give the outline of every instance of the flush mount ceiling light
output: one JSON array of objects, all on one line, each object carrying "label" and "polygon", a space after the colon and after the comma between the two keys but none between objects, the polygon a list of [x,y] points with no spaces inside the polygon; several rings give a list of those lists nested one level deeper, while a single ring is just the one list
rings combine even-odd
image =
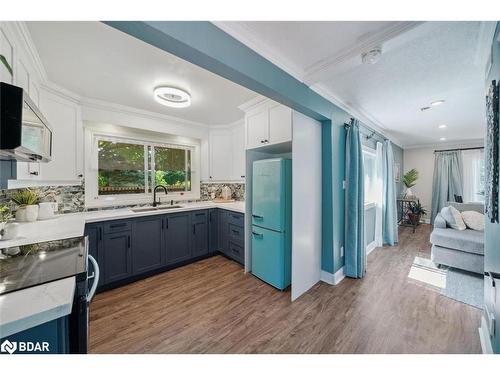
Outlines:
[{"label": "flush mount ceiling light", "polygon": [[442,124],[438,126],[439,129],[443,129],[447,128],[447,125],[446,124]]},{"label": "flush mount ceiling light", "polygon": [[381,47],[376,47],[366,52],[362,53],[361,57],[363,65],[364,64],[374,64],[379,61],[382,51]]},{"label": "flush mount ceiling light", "polygon": [[430,103],[432,107],[438,106],[445,103],[445,100],[437,100],[435,101],[434,101]]},{"label": "flush mount ceiling light", "polygon": [[441,137],[440,140],[441,141],[446,141],[446,138],[445,137]]},{"label": "flush mount ceiling light", "polygon": [[159,103],[163,105],[175,108],[183,108],[191,106],[191,97],[189,93],[183,90],[177,88],[166,86],[161,86],[154,89],[154,99]]}]

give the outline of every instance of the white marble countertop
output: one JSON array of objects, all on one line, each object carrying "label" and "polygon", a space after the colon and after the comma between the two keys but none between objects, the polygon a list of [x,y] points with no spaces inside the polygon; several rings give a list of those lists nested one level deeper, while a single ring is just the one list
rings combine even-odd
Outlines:
[{"label": "white marble countertop", "polygon": [[[58,318],[70,314],[75,286],[75,277],[65,279],[5,294],[0,296],[0,337],[4,337]],[[220,208],[242,213],[245,213],[245,202],[222,203],[206,202],[191,203],[181,204],[180,208],[147,212],[134,212],[129,208],[104,210],[60,215],[56,215],[53,219],[28,223],[20,223],[19,237],[11,240],[0,241],[0,249],[10,247],[26,245],[34,243],[64,239],[83,236],[86,223],[171,213],[210,208]]]},{"label": "white marble countertop", "polygon": [[163,214],[210,208],[220,208],[237,212],[245,213],[245,202],[216,203],[208,201],[206,202],[180,203],[180,208],[147,212],[133,212],[131,208],[111,209],[102,210],[69,214],[57,215],[52,219],[27,223],[20,223],[19,235],[16,239],[0,241],[0,249],[3,248],[26,245],[34,243],[64,239],[83,236],[84,232],[85,224],[88,223],[137,217]]},{"label": "white marble countertop", "polygon": [[0,296],[0,337],[5,337],[65,316],[71,313],[75,289],[75,277],[70,277],[64,279],[5,294]]}]

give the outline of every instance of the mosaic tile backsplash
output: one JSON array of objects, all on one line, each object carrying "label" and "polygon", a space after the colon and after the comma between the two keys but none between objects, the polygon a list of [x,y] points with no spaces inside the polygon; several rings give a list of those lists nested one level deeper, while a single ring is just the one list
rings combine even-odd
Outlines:
[{"label": "mosaic tile backsplash", "polygon": [[[85,207],[84,184],[80,185],[64,186],[52,186],[36,187],[32,188],[40,193],[41,197],[41,201],[58,202],[58,213],[70,213],[86,211]],[[212,193],[215,193],[215,197],[221,197],[222,186],[229,186],[232,192],[232,198],[239,202],[245,200],[245,183],[201,183],[200,188],[200,200],[205,201],[212,200]],[[0,190],[0,204],[9,204],[14,212],[16,207],[10,198],[20,189],[13,189],[9,190]],[[122,208],[127,206],[118,206],[116,207],[107,207],[104,209]]]},{"label": "mosaic tile backsplash", "polygon": [[[85,210],[84,185],[83,185],[61,186],[53,186],[33,187],[32,190],[38,191],[40,194],[42,202],[58,202],[58,213],[67,213],[80,212]],[[10,190],[0,190],[0,204],[9,204],[12,210],[15,210],[15,204],[11,201],[11,197],[18,191],[23,189],[12,189]]]},{"label": "mosaic tile backsplash", "polygon": [[223,186],[228,186],[232,192],[232,199],[235,199],[237,201],[245,201],[245,183],[201,183],[200,188],[200,195],[201,201],[205,201],[212,200],[212,193],[215,193],[215,197],[220,197]]}]

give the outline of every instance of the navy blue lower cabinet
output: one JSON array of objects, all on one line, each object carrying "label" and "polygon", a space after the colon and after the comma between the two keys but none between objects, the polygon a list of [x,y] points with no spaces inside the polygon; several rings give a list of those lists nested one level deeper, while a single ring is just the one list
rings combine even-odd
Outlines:
[{"label": "navy blue lower cabinet", "polygon": [[229,212],[225,210],[220,210],[219,213],[219,224],[218,233],[219,231],[218,242],[219,246],[218,250],[225,254],[228,252],[229,245],[228,240],[229,240],[228,236],[229,216]]},{"label": "navy blue lower cabinet", "polygon": [[125,279],[132,276],[132,263],[131,240],[131,231],[125,231],[123,232],[111,233],[103,235],[104,270],[104,283],[109,283]]},{"label": "navy blue lower cabinet", "polygon": [[[87,236],[89,245],[89,254],[92,255],[97,262],[100,267],[100,278],[98,284],[99,287],[103,285],[105,276],[104,269],[104,263],[102,246],[103,226],[100,224],[88,224],[85,228],[85,235]],[[89,262],[89,270],[88,274],[91,275],[94,273],[92,263]]]},{"label": "navy blue lower cabinet", "polygon": [[164,250],[164,216],[149,216],[136,219],[132,224],[132,274],[136,275],[157,269],[166,264],[166,253]]},{"label": "navy blue lower cabinet", "polygon": [[209,240],[208,213],[205,209],[202,211],[196,211],[191,213],[192,236],[191,237],[191,253],[193,257],[197,257],[205,255],[208,255]]},{"label": "navy blue lower cabinet", "polygon": [[166,256],[167,264],[169,265],[188,260],[191,258],[191,253],[190,240],[192,231],[190,213],[186,212],[187,213],[170,214],[165,217],[165,238]]},{"label": "navy blue lower cabinet", "polygon": [[219,211],[216,207],[215,209],[210,209],[209,212],[209,253],[214,254],[219,248],[219,234],[218,230],[219,226]]}]

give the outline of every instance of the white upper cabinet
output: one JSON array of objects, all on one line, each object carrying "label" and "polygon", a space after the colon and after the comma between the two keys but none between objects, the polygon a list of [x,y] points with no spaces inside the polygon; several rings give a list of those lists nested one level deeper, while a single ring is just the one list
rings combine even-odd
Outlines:
[{"label": "white upper cabinet", "polygon": [[269,125],[269,115],[267,111],[263,111],[255,113],[248,114],[246,118],[247,148],[255,148],[260,147],[264,144],[268,137]]},{"label": "white upper cabinet", "polygon": [[217,129],[210,132],[209,140],[210,154],[210,164],[209,179],[213,181],[228,180],[232,179],[232,133],[226,129]]},{"label": "white upper cabinet", "polygon": [[211,129],[209,136],[209,181],[226,181],[239,182],[244,181],[246,164],[245,159],[245,135],[243,122],[230,127]]},{"label": "white upper cabinet", "polygon": [[288,107],[282,105],[278,105],[269,109],[269,143],[273,144],[276,143],[280,143],[290,141],[292,140],[292,110]]},{"label": "white upper cabinet", "polygon": [[270,100],[265,100],[247,111],[245,118],[246,148],[252,149],[270,145],[292,141],[292,110],[288,107],[276,103]]},{"label": "white upper cabinet", "polygon": [[241,125],[235,126],[232,130],[233,157],[233,179],[237,181],[244,181],[245,177],[246,164],[245,137],[245,128],[243,122]]},{"label": "white upper cabinet", "polygon": [[43,164],[41,174],[43,180],[50,181],[78,181],[82,173],[82,145],[83,139],[80,133],[82,128],[80,108],[77,104],[53,94],[44,91],[40,99],[40,110],[44,115],[52,128],[52,160],[48,163]]}]

